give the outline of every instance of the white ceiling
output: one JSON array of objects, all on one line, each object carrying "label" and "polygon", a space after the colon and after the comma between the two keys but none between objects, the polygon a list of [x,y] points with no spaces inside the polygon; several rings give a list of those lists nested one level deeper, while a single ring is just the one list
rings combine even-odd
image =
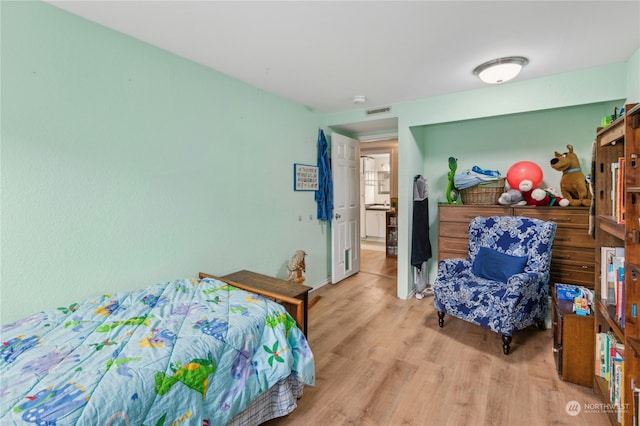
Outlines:
[{"label": "white ceiling", "polygon": [[[481,88],[483,84],[472,73],[473,68],[482,62],[504,56],[522,55],[530,61],[515,81],[519,81],[607,64],[627,61],[640,46],[640,1],[451,1],[68,1],[47,1],[55,6],[231,76],[272,93],[324,112],[332,112],[375,107],[437,95]],[[352,101],[354,95],[366,95],[366,103],[356,106]]]}]

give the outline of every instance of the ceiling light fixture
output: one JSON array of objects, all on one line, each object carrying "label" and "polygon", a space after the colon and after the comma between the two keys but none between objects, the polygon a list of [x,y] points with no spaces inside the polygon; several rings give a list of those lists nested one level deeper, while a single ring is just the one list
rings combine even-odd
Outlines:
[{"label": "ceiling light fixture", "polygon": [[483,82],[490,84],[500,84],[510,80],[517,76],[521,70],[528,62],[528,58],[517,56],[509,57],[496,59],[486,62],[478,66],[473,70],[473,74],[478,76]]},{"label": "ceiling light fixture", "polygon": [[366,99],[365,96],[361,95],[357,95],[353,97],[353,103],[356,104],[361,104],[365,103]]}]

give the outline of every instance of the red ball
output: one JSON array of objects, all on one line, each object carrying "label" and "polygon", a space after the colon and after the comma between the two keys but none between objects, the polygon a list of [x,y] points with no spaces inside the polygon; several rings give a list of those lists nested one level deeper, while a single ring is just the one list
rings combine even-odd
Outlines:
[{"label": "red ball", "polygon": [[507,172],[506,177],[510,187],[514,189],[519,189],[520,183],[524,180],[531,180],[533,185],[532,188],[536,188],[541,184],[543,177],[543,173],[540,167],[535,163],[528,161],[521,161],[512,165]]}]

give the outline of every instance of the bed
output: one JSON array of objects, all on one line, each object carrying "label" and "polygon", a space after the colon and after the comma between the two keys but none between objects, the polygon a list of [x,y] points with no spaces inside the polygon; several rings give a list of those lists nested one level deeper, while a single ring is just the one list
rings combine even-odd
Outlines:
[{"label": "bed", "polygon": [[295,408],[304,386],[315,384],[314,358],[304,335],[283,306],[260,295],[243,290],[214,277],[173,281],[154,285],[141,290],[101,296],[30,316],[2,327],[0,354],[0,424],[79,425],[253,425],[287,414]]}]

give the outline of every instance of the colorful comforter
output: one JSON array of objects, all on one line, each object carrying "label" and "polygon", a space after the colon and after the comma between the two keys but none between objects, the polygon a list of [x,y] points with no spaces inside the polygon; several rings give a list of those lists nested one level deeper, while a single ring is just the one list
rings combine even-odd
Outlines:
[{"label": "colorful comforter", "polygon": [[211,425],[225,424],[257,397],[276,383],[292,374],[304,384],[314,385],[315,379],[313,355],[304,336],[281,305],[213,279],[193,279],[155,285],[143,290],[109,295],[34,315],[2,327],[0,355],[0,424],[75,425],[168,425],[172,424]]}]

